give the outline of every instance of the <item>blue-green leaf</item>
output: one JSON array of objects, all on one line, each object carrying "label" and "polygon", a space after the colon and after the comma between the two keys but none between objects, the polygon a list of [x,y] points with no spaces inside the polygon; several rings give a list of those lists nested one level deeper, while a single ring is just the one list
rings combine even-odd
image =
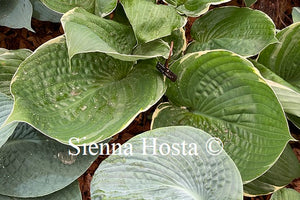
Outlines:
[{"label": "blue-green leaf", "polygon": [[[205,132],[199,129],[185,126],[179,127],[168,127],[157,129],[143,133],[131,139],[120,147],[121,154],[112,155],[103,161],[95,173],[91,185],[91,193],[92,199],[99,199],[114,200],[118,199],[127,200],[137,199],[178,200],[221,200],[242,200],[242,181],[239,172],[231,158],[225,153],[215,139]],[[132,147],[132,154],[127,155],[123,152],[128,152],[130,144]],[[213,154],[213,151],[218,151],[218,154]]]},{"label": "blue-green leaf", "polygon": [[30,1],[28,0],[3,0],[1,1],[0,14],[0,25],[2,26],[6,26],[12,28],[25,28],[29,30],[34,32],[34,31],[31,27],[31,20],[33,9]]},{"label": "blue-green leaf", "polygon": [[228,7],[220,7],[222,8],[217,8],[210,11],[203,16],[197,19],[193,24],[191,30],[191,36],[196,40],[188,46],[187,53],[205,50],[220,49],[229,50],[241,55],[249,57],[257,54],[268,45],[278,41],[275,37],[275,26],[272,20],[264,13],[260,11],[248,8]]},{"label": "blue-green leaf", "polygon": [[292,139],[282,107],[273,91],[249,61],[231,52],[214,50],[214,51],[199,52],[186,55],[172,64],[169,68],[177,75],[178,79],[175,83],[167,80],[168,88],[166,94],[170,102],[162,104],[158,107],[153,116],[152,128],[176,125],[189,125],[202,129],[212,135],[218,137],[223,141],[225,149],[234,161],[239,169],[244,182],[248,182],[260,176],[272,166],[284,149],[287,142]]},{"label": "blue-green leaf", "polygon": [[[71,155],[69,152],[77,153],[75,149],[70,146],[62,144],[45,136],[41,133],[26,123],[19,123],[13,134],[5,144],[0,149],[0,180],[1,184],[0,191],[0,195],[26,198],[33,197],[44,196],[60,190],[64,188],[73,182],[86,171],[86,170],[98,156],[84,155]],[[80,151],[84,151],[82,147]]]}]

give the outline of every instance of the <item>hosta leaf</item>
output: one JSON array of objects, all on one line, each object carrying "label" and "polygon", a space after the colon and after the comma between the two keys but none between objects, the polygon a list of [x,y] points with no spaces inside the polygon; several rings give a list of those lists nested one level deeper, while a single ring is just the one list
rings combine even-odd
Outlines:
[{"label": "hosta leaf", "polygon": [[[143,54],[139,55],[131,55],[132,51],[136,44],[136,40],[133,32],[130,26],[124,25],[114,21],[105,19],[94,15],[89,13],[81,8],[75,8],[65,14],[62,18],[62,24],[65,31],[67,42],[68,49],[70,58],[79,53],[96,52],[102,52],[119,59],[127,61],[132,61],[140,59],[148,59],[152,57],[163,56],[167,57],[169,49],[170,48],[166,48],[166,45],[154,45],[144,49]],[[81,42],[84,40],[86,42]]]},{"label": "hosta leaf", "polygon": [[169,46],[166,42],[161,39],[158,39],[147,43],[140,44],[135,47],[133,51],[133,55],[142,55],[145,57],[158,57],[162,55],[165,55],[166,58],[169,51]]},{"label": "hosta leaf", "polygon": [[0,92],[10,96],[10,83],[13,76],[22,61],[26,58],[32,53],[31,51],[27,49],[9,50],[1,48],[0,49]]},{"label": "hosta leaf", "polygon": [[7,140],[10,137],[17,125],[17,123],[12,123],[3,127],[2,126],[5,121],[8,117],[12,110],[13,106],[13,101],[11,98],[0,92],[0,149],[2,146]]},{"label": "hosta leaf", "polygon": [[258,62],[262,64],[273,72],[292,85],[300,90],[300,72],[299,68],[300,64],[300,50],[299,52],[300,46],[300,22],[292,25],[284,29],[277,33],[276,37],[277,37],[280,43],[276,44],[271,44],[259,54]]},{"label": "hosta leaf", "polygon": [[55,11],[60,13],[64,13],[76,7],[81,7],[91,13],[94,13],[95,9],[95,0],[41,0],[46,6]]},{"label": "hosta leaf", "polygon": [[83,8],[89,12],[97,15],[103,17],[111,13],[116,8],[118,0],[41,0],[46,6],[53,10],[61,13],[65,13],[72,9],[76,7],[79,7]]},{"label": "hosta leaf", "polygon": [[186,18],[178,14],[174,8],[168,6],[162,5],[157,5],[151,1],[147,0],[120,0],[123,6],[127,16],[131,24],[139,44],[140,43],[144,43],[160,38],[170,35],[172,31],[180,28],[184,26],[186,22]]},{"label": "hosta leaf", "polygon": [[34,197],[47,195],[62,189],[70,184],[78,178],[91,164],[95,160],[97,156],[83,155],[73,156],[68,153],[73,150],[70,146],[62,144],[45,136],[27,124],[23,123],[19,123],[13,134],[5,144],[0,149],[0,180],[1,184],[0,191],[1,195],[17,197]]},{"label": "hosta leaf", "polygon": [[56,139],[63,143],[67,143],[71,137],[81,138],[86,137],[87,139],[78,144],[86,143],[99,142],[119,132],[128,126],[131,121],[141,112],[145,111],[158,101],[165,92],[165,86],[161,75],[155,68],[156,63],[151,59],[133,66],[133,62],[126,62],[114,59],[106,54],[96,53],[81,54],[74,56],[70,63],[68,58],[67,49],[64,37],[59,37],[44,44],[20,65],[19,69],[15,76],[11,85],[11,89],[15,99],[14,110],[8,121],[24,121],[29,123],[40,130],[47,135]]},{"label": "hosta leaf", "polygon": [[217,5],[223,3],[231,1],[229,0],[200,0],[202,1],[196,0],[164,0],[165,2],[174,6],[176,6],[176,9],[180,12],[188,16],[197,17],[203,14],[208,11],[210,5]]},{"label": "hosta leaf", "polygon": [[[210,135],[201,130],[185,126],[187,127],[170,127],[162,128],[146,132],[133,138],[121,147],[124,148],[129,148],[125,145],[132,144],[132,155],[112,155],[107,159],[103,161],[95,173],[91,185],[91,193],[92,199],[105,199],[109,200],[122,199],[153,199],[184,200],[201,199],[210,200],[214,199],[231,200],[242,200],[242,183],[240,175],[235,165],[228,155],[221,148],[216,142],[214,148],[222,151],[217,155],[211,155],[207,149],[207,143],[213,139]],[[146,146],[152,146],[155,139],[156,141],[156,149]],[[184,141],[186,145],[186,150],[181,146]],[[192,146],[196,146],[195,151],[191,150]],[[178,146],[177,151],[171,147]],[[168,144],[170,148],[170,152],[168,155]],[[194,155],[196,151],[198,155]],[[172,155],[174,153],[179,155]]]},{"label": "hosta leaf", "polygon": [[270,200],[300,200],[300,193],[292,189],[286,188],[282,188],[284,189],[279,190],[272,195]]},{"label": "hosta leaf", "polygon": [[12,28],[25,28],[29,30],[34,32],[34,31],[31,27],[31,20],[33,9],[32,11],[32,6],[29,0],[3,0],[1,1],[0,14],[0,25],[2,26],[6,26]]},{"label": "hosta leaf", "polygon": [[251,195],[265,195],[273,192],[287,185],[294,179],[300,177],[300,165],[298,160],[289,144],[288,144],[283,152],[279,158],[273,166],[264,174],[260,177],[245,185],[244,186],[244,194]]},{"label": "hosta leaf", "polygon": [[175,83],[167,82],[169,86],[166,95],[172,103],[163,104],[159,107],[154,115],[152,127],[158,127],[174,125],[189,125],[200,128],[214,136],[220,137],[224,143],[224,148],[235,162],[241,173],[244,182],[250,181],[258,177],[272,166],[286,145],[287,141],[291,139],[285,117],[281,106],[272,90],[261,77],[250,62],[230,52],[224,51],[209,51],[189,54],[176,61],[170,68],[179,77]]},{"label": "hosta leaf", "polygon": [[300,22],[300,7],[293,7],[292,14],[293,22],[295,22],[293,23]]},{"label": "hosta leaf", "polygon": [[254,4],[257,0],[244,0],[245,3],[247,7],[249,7]]},{"label": "hosta leaf", "polygon": [[282,78],[269,69],[263,65],[254,60],[250,60],[255,67],[259,70],[262,76],[268,80],[270,80],[277,83],[287,87],[299,93],[300,93],[300,90],[286,81]]},{"label": "hosta leaf", "polygon": [[63,15],[52,10],[47,7],[39,0],[30,0],[32,4],[33,8],[33,17],[39,20],[44,21],[48,21],[56,23],[59,23],[61,16]]},{"label": "hosta leaf", "polygon": [[130,26],[131,26],[129,21],[124,10],[123,6],[120,4],[118,4],[114,12],[112,20],[125,25]]},{"label": "hosta leaf", "polygon": [[[280,31],[276,36],[280,43],[276,44],[271,44],[263,51],[259,54],[258,62],[262,64],[270,70],[265,70],[260,64],[258,67],[262,68],[265,73],[262,75],[267,78],[283,85],[286,86],[298,94],[300,93],[300,74],[299,69],[300,63],[299,59],[298,59],[300,55],[299,51],[300,47],[300,22],[292,25]],[[281,95],[282,96],[278,98],[284,98],[287,100],[291,101],[291,106],[294,106],[288,111],[294,115],[288,115],[288,117],[296,126],[300,127],[299,112],[298,113],[299,107],[293,103],[299,104],[299,101],[295,102],[298,98],[294,95],[285,96]]]},{"label": "hosta leaf", "polygon": [[188,46],[187,52],[194,52],[202,50],[223,49],[229,50],[244,56],[250,56],[258,54],[261,50],[271,43],[276,42],[275,35],[275,26],[271,19],[264,13],[260,11],[247,8],[229,7],[222,7],[210,11],[202,17],[195,21],[191,29],[191,36],[196,40]]},{"label": "hosta leaf", "polygon": [[95,14],[100,16],[103,17],[107,16],[108,15],[112,12],[113,12],[117,5],[118,1],[119,0],[95,0]]},{"label": "hosta leaf", "polygon": [[268,80],[267,79],[267,83],[271,86],[278,98],[285,112],[292,114],[298,117],[300,117],[300,93],[290,88],[275,82]]},{"label": "hosta leaf", "polygon": [[261,64],[255,61],[251,60],[251,61],[254,65],[260,72],[265,79],[266,77],[266,82],[271,86],[278,98],[282,105],[285,112],[298,116],[300,116],[300,90],[297,88],[293,86],[280,77],[270,70]]},{"label": "hosta leaf", "polygon": [[71,200],[82,200],[81,195],[81,193],[77,181],[74,182],[68,186],[54,193],[50,194],[46,196],[31,198],[19,198],[6,196],[0,195],[0,199],[3,200],[56,200],[60,199]]},{"label": "hosta leaf", "polygon": [[299,129],[300,129],[300,117],[295,116],[293,115],[287,114],[288,119]]},{"label": "hosta leaf", "polygon": [[134,35],[130,27],[118,23],[111,20],[104,19],[89,13],[81,8],[75,8],[65,14],[62,18],[62,24],[65,31],[70,58],[76,54],[96,51],[102,52],[130,54],[133,47],[135,46],[136,42]]},{"label": "hosta leaf", "polygon": [[174,44],[172,55],[171,58],[171,60],[174,60],[178,58],[182,55],[183,51],[185,51],[186,47],[186,42],[185,33],[184,29],[180,28],[182,29],[178,29],[174,31],[173,31],[171,35],[163,38],[163,40],[170,44],[172,40]]}]

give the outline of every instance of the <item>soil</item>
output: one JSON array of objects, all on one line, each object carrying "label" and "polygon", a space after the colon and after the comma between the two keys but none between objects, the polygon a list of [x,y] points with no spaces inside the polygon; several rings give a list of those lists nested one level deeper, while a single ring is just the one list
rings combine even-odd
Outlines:
[{"label": "soil", "polygon": [[[39,21],[35,19],[32,19],[32,28],[36,31],[34,33],[25,29],[13,29],[0,26],[0,48],[13,49],[27,48],[28,49],[34,50],[42,44],[51,39],[63,34],[63,30],[61,25],[57,23],[45,22]],[[300,0],[259,0],[251,7],[260,10],[268,14],[273,20],[278,30],[281,29],[291,24],[292,20],[291,15],[292,7],[300,7]],[[124,130],[115,136],[111,142],[123,143],[138,134],[150,130],[151,117],[155,108],[158,105],[156,105],[146,112],[139,114],[131,124]],[[94,173],[100,163],[108,156],[99,156],[87,171],[78,179],[82,193],[83,200],[90,200],[90,183]],[[186,27],[186,32],[187,42],[191,41],[190,30],[192,24],[196,18],[189,18]],[[295,141],[292,145],[294,151],[300,162],[300,143]],[[239,7],[245,6],[243,0],[234,0],[230,2],[219,6],[230,5],[241,6]],[[293,181],[288,187],[293,188],[300,192],[300,178]],[[300,139],[300,130],[290,124],[291,131],[296,139]],[[266,200],[270,199],[270,195],[266,196],[262,196],[253,198],[244,197],[245,200]]]}]

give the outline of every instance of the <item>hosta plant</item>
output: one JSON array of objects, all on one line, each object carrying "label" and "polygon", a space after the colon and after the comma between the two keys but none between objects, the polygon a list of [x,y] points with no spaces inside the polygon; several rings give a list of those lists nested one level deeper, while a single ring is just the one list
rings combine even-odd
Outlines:
[{"label": "hosta plant", "polygon": [[29,30],[34,32],[34,31],[31,26],[31,17],[44,21],[59,22],[60,18],[61,18],[61,14],[54,11],[48,8],[39,0],[1,0],[0,13],[0,25],[3,26],[7,26],[13,28],[25,28]]},{"label": "hosta plant", "polygon": [[[300,166],[288,142],[296,141],[290,134],[288,120],[300,127],[300,74],[299,65],[300,23],[295,23],[277,32],[273,21],[264,13],[254,9],[229,6],[221,6],[208,11],[209,5],[217,5],[229,1],[207,0],[203,1],[189,0],[168,0],[158,3],[151,0],[123,0],[55,1],[41,0],[36,2],[63,15],[60,20],[65,34],[44,43],[33,52],[25,49],[15,50],[0,49],[0,194],[2,199],[80,199],[77,180],[99,155],[113,154],[99,166],[91,183],[91,199],[216,199],[237,200],[247,196],[270,194],[290,183],[295,178],[300,177]],[[135,137],[124,144],[111,144],[119,149],[110,149],[108,142],[130,124],[137,115],[154,107],[150,130]],[[188,43],[186,38],[187,18],[198,16],[190,31],[192,41]],[[282,189],[271,198],[278,199],[281,194],[289,193]],[[249,6],[256,1],[244,1]]]}]

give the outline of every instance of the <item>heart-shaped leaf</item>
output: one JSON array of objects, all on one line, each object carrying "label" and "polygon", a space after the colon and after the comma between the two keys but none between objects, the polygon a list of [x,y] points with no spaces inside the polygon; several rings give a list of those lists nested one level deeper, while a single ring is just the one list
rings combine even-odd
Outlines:
[{"label": "heart-shaped leaf", "polygon": [[235,162],[241,173],[244,182],[250,181],[258,177],[271,167],[277,159],[283,150],[288,140],[293,139],[290,135],[285,117],[281,106],[272,90],[265,82],[251,63],[245,59],[230,52],[224,51],[209,51],[189,54],[176,61],[170,68],[178,77],[177,81],[173,84],[167,79],[168,87],[166,94],[172,104],[168,103],[163,104],[158,107],[153,117],[152,128],[175,125],[189,125],[200,128],[212,135],[216,136],[221,138],[224,144],[224,148]]},{"label": "heart-shaped leaf", "polygon": [[195,17],[197,17],[203,14],[208,11],[210,5],[217,5],[223,3],[231,1],[229,0],[187,0],[165,0],[163,1],[171,5],[175,6],[178,11],[188,16]]},{"label": "heart-shaped leaf", "polygon": [[270,200],[299,200],[300,198],[300,193],[292,189],[286,188],[282,188],[284,189],[279,190],[273,194]]},{"label": "heart-shaped leaf", "polygon": [[[91,193],[92,199],[105,199],[109,200],[122,199],[165,199],[180,200],[201,199],[210,200],[214,199],[231,200],[242,200],[242,182],[239,172],[234,163],[211,136],[202,130],[189,127],[167,127],[146,132],[135,137],[130,140],[121,147],[120,154],[112,155],[101,163],[92,180],[91,187]],[[215,155],[210,154],[207,147],[213,147],[214,150],[220,150],[219,154]],[[126,149],[130,149],[130,145],[132,148],[132,155],[125,155]]]},{"label": "heart-shaped leaf", "polygon": [[61,13],[58,13],[52,10],[47,7],[39,0],[30,0],[32,4],[33,8],[33,17],[39,20],[44,21],[48,21],[56,23],[59,23],[62,15]]},{"label": "heart-shaped leaf", "polygon": [[1,1],[0,14],[0,25],[2,26],[6,26],[12,28],[25,28],[29,30],[34,32],[34,31],[31,27],[31,20],[33,9],[30,1],[28,0],[3,0]]},{"label": "heart-shaped leaf", "polygon": [[264,174],[260,177],[245,185],[244,186],[244,194],[253,196],[264,195],[271,193],[287,185],[294,179],[300,177],[300,166],[299,162],[297,158],[292,150],[291,146],[288,144],[283,152],[279,158],[273,166]]},{"label": "heart-shaped leaf", "polygon": [[138,43],[144,43],[148,42],[170,35],[172,31],[180,28],[184,26],[186,22],[186,18],[178,14],[175,9],[169,6],[161,5],[157,5],[151,1],[147,0],[121,0],[121,4],[123,5],[124,9],[136,36]]},{"label": "heart-shaped leaf", "polygon": [[31,51],[27,49],[9,50],[1,48],[0,49],[0,92],[10,96],[10,83],[13,76],[22,61],[26,59],[32,52]]},{"label": "heart-shaped leaf", "polygon": [[60,199],[71,200],[82,200],[81,195],[81,193],[77,181],[74,182],[68,186],[54,193],[50,194],[46,196],[31,198],[19,198],[6,196],[0,195],[0,199],[3,200],[56,200]]},{"label": "heart-shaped leaf", "polygon": [[4,126],[2,126],[8,117],[12,110],[13,106],[13,101],[11,98],[0,92],[0,149],[2,146],[7,140],[10,137],[17,125],[17,123],[12,123],[8,125]]},{"label": "heart-shaped leaf", "polygon": [[[96,52],[102,52],[121,60],[130,61],[134,61],[140,59],[148,59],[154,57],[161,56],[168,57],[169,48],[166,43],[158,42],[157,41],[148,45],[141,51],[132,52],[137,43],[132,28],[128,25],[123,25],[123,24],[96,16],[88,12],[81,8],[75,8],[65,14],[62,18],[62,24],[65,31],[68,49],[70,58],[79,53]],[[83,39],[86,42],[82,42]]]},{"label": "heart-shaped leaf", "polygon": [[292,25],[284,29],[277,33],[276,37],[277,37],[280,43],[270,45],[262,51],[259,55],[258,62],[262,64],[284,80],[300,90],[300,72],[299,68],[300,64],[300,50],[299,52],[300,46],[300,22]]},{"label": "heart-shaped leaf", "polygon": [[224,7],[218,8],[212,10],[194,22],[191,29],[191,36],[196,40],[188,46],[187,52],[194,52],[203,50],[224,49],[229,50],[244,56],[250,56],[258,54],[260,51],[268,45],[277,41],[275,37],[275,26],[271,19],[264,13],[260,11],[247,8],[229,7]]},{"label": "heart-shaped leaf", "polygon": [[66,44],[64,37],[59,37],[44,44],[22,63],[11,84],[11,89],[15,99],[14,110],[7,122],[18,121],[24,121],[34,126],[48,136],[67,144],[71,137],[81,138],[86,137],[87,139],[77,144],[99,142],[108,138],[126,128],[133,119],[141,112],[145,111],[157,102],[161,98],[165,91],[165,87],[162,76],[155,68],[156,62],[153,60],[148,60],[133,66],[133,62],[127,62],[115,59],[102,53],[94,53],[78,54],[69,62]]},{"label": "heart-shaped leaf", "polygon": [[97,156],[83,155],[74,156],[69,154],[69,151],[74,151],[71,147],[60,143],[45,136],[27,124],[23,123],[19,123],[13,134],[5,144],[0,149],[0,180],[1,184],[0,191],[1,195],[17,197],[35,197],[47,195],[60,190],[70,184],[80,176],[91,164],[95,160]]},{"label": "heart-shaped leaf", "polygon": [[293,7],[292,14],[293,22],[295,22],[293,23],[300,22],[300,7]]}]

